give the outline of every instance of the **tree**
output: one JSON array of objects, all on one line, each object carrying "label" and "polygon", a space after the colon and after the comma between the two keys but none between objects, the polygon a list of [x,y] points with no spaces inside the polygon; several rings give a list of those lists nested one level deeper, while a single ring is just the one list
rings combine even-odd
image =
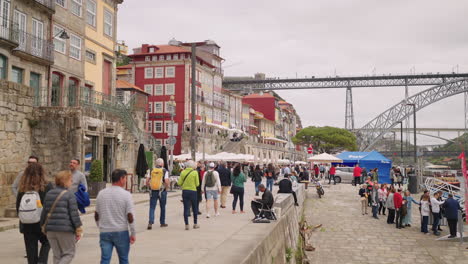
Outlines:
[{"label": "tree", "polygon": [[103,180],[103,175],[102,162],[99,160],[93,160],[91,164],[90,173],[89,177],[91,182],[102,182]]},{"label": "tree", "polygon": [[308,145],[312,144],[315,150],[322,152],[332,153],[337,152],[344,150],[354,151],[357,150],[356,136],[348,130],[329,126],[321,127],[310,126],[301,130],[294,136],[292,140],[294,144],[299,145]]}]

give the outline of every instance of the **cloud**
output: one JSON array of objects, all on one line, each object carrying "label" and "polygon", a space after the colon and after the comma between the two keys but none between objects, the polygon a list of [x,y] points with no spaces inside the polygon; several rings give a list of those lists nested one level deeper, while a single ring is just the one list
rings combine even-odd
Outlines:
[{"label": "cloud", "polygon": [[[425,73],[452,72],[457,64],[459,72],[468,72],[468,66],[462,63],[468,60],[468,28],[465,21],[468,1],[406,0],[381,1],[369,0],[314,0],[269,1],[263,0],[216,1],[212,0],[186,1],[176,0],[163,2],[151,0],[126,1],[119,8],[118,39],[125,40],[132,49],[144,43],[165,44],[173,37],[183,41],[215,40],[221,47],[222,56],[226,59],[225,65],[234,64],[225,69],[225,76],[250,76],[257,72],[263,72],[272,77],[290,77],[348,75],[388,74],[409,73],[410,69]],[[301,116],[304,125],[325,125],[344,126],[345,89],[307,91],[278,91],[284,98],[294,104]],[[353,89],[356,126],[361,126],[389,107],[403,99],[405,88],[381,88],[367,89]],[[464,127],[463,97],[459,95],[430,106],[418,115],[418,125],[430,127]],[[412,94],[419,89],[409,88]]]}]

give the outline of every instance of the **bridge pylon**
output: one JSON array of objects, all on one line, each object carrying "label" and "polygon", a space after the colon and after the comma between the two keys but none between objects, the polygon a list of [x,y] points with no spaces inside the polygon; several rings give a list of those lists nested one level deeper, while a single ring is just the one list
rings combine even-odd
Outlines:
[{"label": "bridge pylon", "polygon": [[347,87],[346,92],[346,101],[345,120],[345,129],[349,130],[353,130],[354,128],[354,115],[353,108],[352,91],[351,87]]}]

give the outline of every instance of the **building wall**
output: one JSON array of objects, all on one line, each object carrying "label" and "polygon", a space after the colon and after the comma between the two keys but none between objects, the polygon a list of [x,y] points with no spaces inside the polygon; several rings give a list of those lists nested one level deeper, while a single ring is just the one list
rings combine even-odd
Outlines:
[{"label": "building wall", "polygon": [[277,100],[273,97],[258,97],[254,98],[244,97],[242,101],[244,103],[250,104],[252,108],[264,114],[264,117],[272,121],[275,121],[275,100]]},{"label": "building wall", "polygon": [[[114,94],[115,80],[115,61],[114,50],[116,43],[116,25],[115,20],[117,15],[116,4],[111,1],[98,0],[94,0],[97,7],[96,13],[95,26],[86,23],[85,35],[86,35],[84,57],[86,52],[86,51],[92,53],[95,57],[94,61],[88,58],[85,59],[85,75],[86,83],[94,87],[94,91],[103,92],[103,77],[104,61],[106,60],[112,63],[112,70],[110,79],[112,80],[111,86],[111,94]],[[112,13],[114,20],[113,24],[112,37],[104,33],[104,13],[106,11]]]},{"label": "building wall", "polygon": [[4,215],[4,209],[14,204],[15,198],[11,191],[11,186],[16,176],[20,171],[24,170],[28,156],[32,154],[30,138],[31,130],[30,126],[33,124],[29,122],[33,109],[33,91],[26,86],[2,80],[0,80],[0,216]]}]

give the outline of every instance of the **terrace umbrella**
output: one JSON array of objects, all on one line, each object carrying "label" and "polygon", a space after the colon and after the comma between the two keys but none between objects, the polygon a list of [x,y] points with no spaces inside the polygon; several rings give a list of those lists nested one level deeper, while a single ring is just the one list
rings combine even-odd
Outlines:
[{"label": "terrace umbrella", "polygon": [[135,170],[139,180],[138,184],[139,182],[140,184],[140,179],[144,177],[145,177],[146,173],[148,169],[148,166],[145,153],[144,145],[142,144],[140,144],[138,151],[137,161],[136,166],[136,170]]}]

